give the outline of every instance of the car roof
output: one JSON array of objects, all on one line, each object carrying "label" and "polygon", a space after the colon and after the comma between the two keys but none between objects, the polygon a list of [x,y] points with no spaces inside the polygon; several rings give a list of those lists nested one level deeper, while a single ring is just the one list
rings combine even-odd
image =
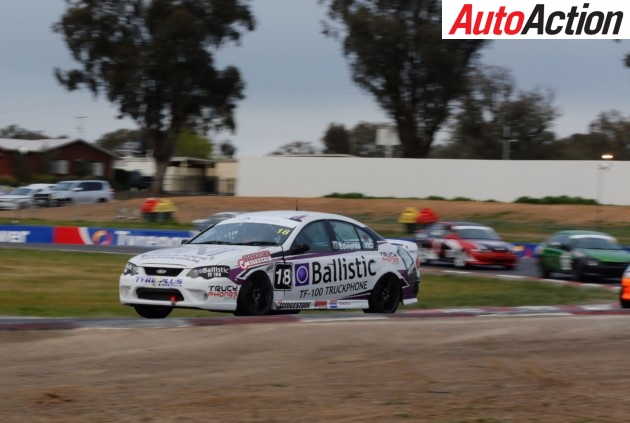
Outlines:
[{"label": "car roof", "polygon": [[290,222],[294,222],[291,226],[296,226],[300,223],[307,223],[316,220],[324,219],[341,220],[355,224],[359,226],[365,226],[364,224],[346,216],[330,213],[312,211],[292,210],[271,210],[267,211],[246,212],[229,219],[225,220],[221,223],[241,221],[257,221],[281,224],[285,225]]},{"label": "car roof", "polygon": [[572,236],[585,235],[602,236],[611,237],[611,235],[600,231],[584,230],[566,230],[558,232],[557,231],[556,235],[565,235],[570,237]]},{"label": "car roof", "polygon": [[54,186],[56,184],[42,183],[37,183],[33,184],[30,184],[25,187],[26,188],[36,189],[39,188],[46,188]]},{"label": "car roof", "polygon": [[437,223],[449,225],[457,227],[460,226],[471,226],[487,228],[489,226],[474,222],[462,221],[439,221],[441,222],[437,222]]}]

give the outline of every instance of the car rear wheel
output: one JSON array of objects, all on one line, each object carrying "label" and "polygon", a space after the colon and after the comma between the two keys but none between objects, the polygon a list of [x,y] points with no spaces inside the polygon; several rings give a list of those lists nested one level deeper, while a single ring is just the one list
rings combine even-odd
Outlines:
[{"label": "car rear wheel", "polygon": [[401,289],[397,278],[391,275],[386,275],[377,282],[371,293],[368,302],[369,308],[363,311],[369,313],[393,313],[397,310],[401,297]]},{"label": "car rear wheel", "polygon": [[237,307],[234,314],[238,316],[252,316],[265,315],[270,313],[273,299],[273,291],[269,280],[261,276],[249,278],[241,287],[237,301]]},{"label": "car rear wheel", "polygon": [[134,308],[138,315],[145,318],[152,319],[159,319],[167,317],[172,311],[174,307],[165,306],[143,305],[134,305]]}]

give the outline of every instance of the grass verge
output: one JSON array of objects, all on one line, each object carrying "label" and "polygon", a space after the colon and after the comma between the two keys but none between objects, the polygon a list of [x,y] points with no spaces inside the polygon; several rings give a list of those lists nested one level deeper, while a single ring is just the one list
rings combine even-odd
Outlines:
[{"label": "grass verge", "polygon": [[[132,308],[120,305],[118,297],[118,277],[130,255],[0,248],[0,273],[4,276],[0,281],[0,316],[74,317],[124,317],[137,316]],[[520,280],[503,280],[466,276],[423,274],[419,303],[404,309],[422,309],[489,306],[507,307],[534,305],[589,304],[616,302],[617,294],[608,290],[594,288],[590,289]],[[174,310],[172,317],[193,317],[225,314],[191,310]]]}]

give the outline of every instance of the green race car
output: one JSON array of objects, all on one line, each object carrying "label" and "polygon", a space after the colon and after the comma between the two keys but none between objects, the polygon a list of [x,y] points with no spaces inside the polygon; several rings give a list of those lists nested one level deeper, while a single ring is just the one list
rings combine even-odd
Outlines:
[{"label": "green race car", "polygon": [[620,278],[630,263],[630,252],[626,251],[615,238],[608,234],[601,232],[581,230],[568,230],[558,232],[537,246],[536,251],[536,257],[541,276],[549,279],[553,273],[570,274],[576,281],[583,281],[592,276],[600,278]]}]

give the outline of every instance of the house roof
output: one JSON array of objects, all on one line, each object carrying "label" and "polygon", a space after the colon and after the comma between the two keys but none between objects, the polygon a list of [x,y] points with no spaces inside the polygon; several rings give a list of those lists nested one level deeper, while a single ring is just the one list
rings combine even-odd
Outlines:
[{"label": "house roof", "polygon": [[51,139],[28,140],[18,139],[0,138],[0,149],[19,151],[27,153],[32,152],[43,152],[57,149],[63,146],[77,142],[87,144],[93,148],[98,150],[115,158],[119,158],[116,154],[106,150],[96,145],[80,139],[61,138]]}]

